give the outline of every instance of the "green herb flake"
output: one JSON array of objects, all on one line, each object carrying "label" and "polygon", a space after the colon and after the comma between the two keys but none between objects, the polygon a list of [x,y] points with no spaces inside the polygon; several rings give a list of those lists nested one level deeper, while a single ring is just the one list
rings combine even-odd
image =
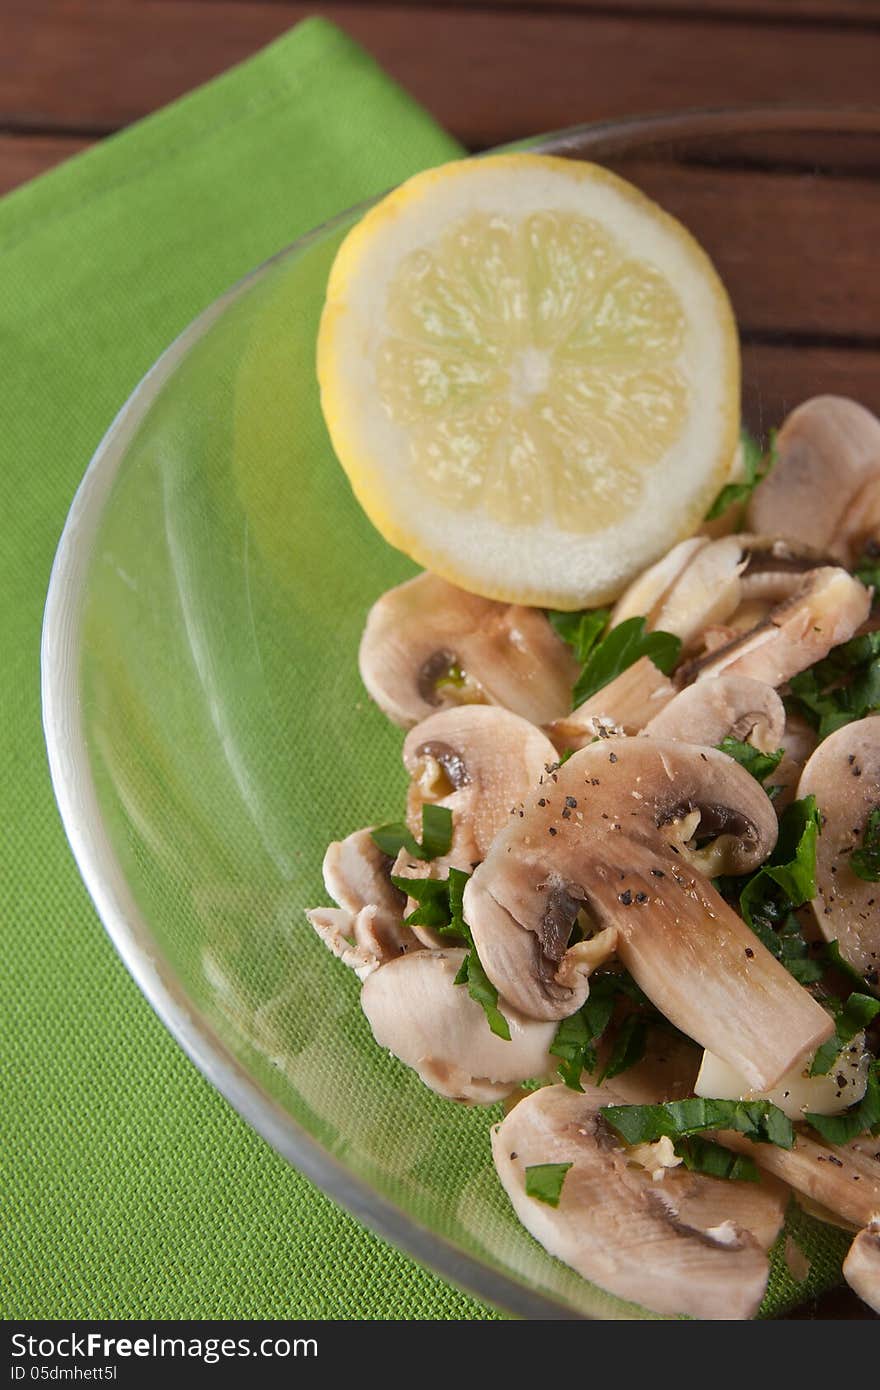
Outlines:
[{"label": "green herb flake", "polygon": [[645,1053],[648,1025],[648,1019],[634,1012],[625,1018],[618,1031],[607,1063],[598,1081],[599,1086],[632,1067],[644,1057]]},{"label": "green herb flake", "polygon": [[[607,1069],[602,1077],[617,1075],[642,1057],[647,1024],[656,1014],[648,999],[625,971],[608,971],[595,973],[591,978],[589,996],[578,1012],[561,1021],[549,1052],[562,1060],[557,1073],[569,1088],[581,1091],[580,1079],[582,1072],[595,1072],[597,1065],[597,1047],[609,1027],[618,1001],[627,997],[643,1011],[629,1016],[638,1020],[643,1028],[624,1020],[607,1066],[615,1065],[613,1071]],[[650,1018],[645,1016],[645,1010],[650,1011]]]},{"label": "green herb flake", "polygon": [[849,856],[849,865],[853,873],[863,880],[873,882],[880,881],[880,804],[869,813],[863,835],[861,846]]},{"label": "green herb flake", "polygon": [[740,1101],[694,1097],[687,1100],[655,1105],[604,1106],[600,1112],[608,1124],[629,1144],[654,1142],[665,1136],[677,1140],[706,1130],[729,1129],[742,1133],[755,1142],[769,1142],[786,1149],[793,1148],[794,1131],[790,1120],[772,1103],[765,1101]]},{"label": "green herb flake", "polygon": [[690,1170],[725,1180],[756,1182],[760,1180],[759,1170],[753,1159],[745,1155],[739,1155],[716,1142],[693,1135],[688,1138],[679,1139],[674,1145],[675,1154],[682,1158],[685,1167]]},{"label": "green herb flake", "polygon": [[[739,895],[740,912],[747,924],[761,941],[803,985],[821,977],[821,968],[808,957],[808,949],[792,911],[816,896],[816,848],[820,827],[819,813],[813,795],[790,803],[781,816],[777,844],[769,860],[748,878]],[[729,891],[730,880],[723,880],[722,891]]]},{"label": "green herb flake", "polygon": [[410,855],[424,861],[431,861],[448,853],[452,842],[452,813],[449,808],[425,802],[422,807],[422,844],[416,841],[404,823],[391,823],[378,827],[371,832],[371,837],[380,850],[391,858],[396,858],[402,848]]},{"label": "green herb flake", "polygon": [[573,1163],[550,1163],[525,1167],[525,1189],[527,1195],[552,1207],[558,1207],[564,1181]]},{"label": "green herb flake", "polygon": [[586,662],[603,633],[610,617],[610,609],[596,609],[577,612],[568,612],[549,610],[547,614],[549,621],[559,636],[572,647],[576,659],[582,664]]},{"label": "green herb flake", "polygon": [[869,1074],[865,1094],[861,1102],[841,1115],[831,1116],[808,1113],[805,1117],[807,1122],[829,1143],[837,1145],[845,1144],[863,1134],[880,1135],[880,1063],[875,1062]]},{"label": "green herb flake", "polygon": [[811,1076],[827,1074],[845,1047],[858,1033],[863,1032],[880,1011],[880,1000],[859,992],[852,992],[842,1006],[829,1002],[835,1013],[835,1032],[816,1052],[810,1071]]},{"label": "green herb flake", "polygon": [[746,502],[759,482],[770,472],[777,459],[776,431],[770,431],[767,453],[763,453],[756,441],[744,429],[740,435],[744,458],[744,477],[742,481],[725,485],[718,493],[704,520],[709,521],[721,516],[732,504]]},{"label": "green herb flake", "polygon": [[820,741],[848,723],[864,718],[880,709],[880,630],[855,637],[833,649],[829,656],[790,679],[787,706],[804,716],[816,730]]},{"label": "green herb flake", "polygon": [[675,635],[661,631],[645,632],[646,622],[645,617],[632,617],[615,626],[603,640],[594,646],[586,660],[573,692],[573,703],[576,708],[599,690],[603,688],[642,657],[648,657],[661,672],[668,675],[677,663],[681,648],[681,640]]},{"label": "green herb flake", "polygon": [[424,925],[433,928],[441,935],[464,943],[468,949],[454,981],[455,985],[467,985],[469,996],[483,1008],[492,1033],[510,1042],[509,1023],[498,1007],[498,991],[487,976],[479,959],[470,928],[463,915],[463,894],[469,875],[463,870],[449,868],[447,879],[414,878],[392,875],[391,882],[417,902],[417,908],[404,919],[404,926]]},{"label": "green herb flake", "polygon": [[717,747],[732,758],[748,771],[762,785],[766,778],[775,771],[784,756],[784,749],[780,748],[770,753],[765,753],[748,743],[726,736]]}]

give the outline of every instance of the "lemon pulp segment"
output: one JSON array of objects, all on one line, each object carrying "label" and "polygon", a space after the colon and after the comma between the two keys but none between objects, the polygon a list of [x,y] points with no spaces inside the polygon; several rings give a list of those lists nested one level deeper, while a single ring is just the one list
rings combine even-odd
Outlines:
[{"label": "lemon pulp segment", "polygon": [[633,575],[694,526],[711,501],[735,447],[738,412],[738,356],[730,306],[705,254],[679,225],[627,184],[594,166],[537,156],[512,155],[456,164],[418,176],[371,211],[343,244],[331,275],[318,348],[322,401],[334,446],[364,507],[385,536],[422,563],[465,587],[495,597],[579,607],[609,598]]}]

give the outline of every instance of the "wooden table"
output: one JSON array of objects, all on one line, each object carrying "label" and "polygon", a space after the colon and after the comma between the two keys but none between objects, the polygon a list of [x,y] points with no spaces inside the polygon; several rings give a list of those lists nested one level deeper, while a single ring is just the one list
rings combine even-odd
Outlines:
[{"label": "wooden table", "polygon": [[[306,15],[321,11],[354,37],[468,148],[476,149],[569,125],[641,113],[774,102],[880,105],[880,0],[540,0],[440,0],[436,3],[291,3],[287,0],[0,0],[0,193],[6,192],[249,56]],[[832,389],[850,388],[880,408],[880,325],[867,314],[857,329],[823,343],[823,367]],[[842,1318],[872,1315],[843,1291],[802,1310],[797,1316]],[[775,310],[772,299],[755,307],[768,321],[751,326],[754,352],[765,352],[761,373],[770,370]],[[858,177],[873,176],[876,197],[877,170],[858,170]],[[780,400],[788,387],[783,356]]]}]

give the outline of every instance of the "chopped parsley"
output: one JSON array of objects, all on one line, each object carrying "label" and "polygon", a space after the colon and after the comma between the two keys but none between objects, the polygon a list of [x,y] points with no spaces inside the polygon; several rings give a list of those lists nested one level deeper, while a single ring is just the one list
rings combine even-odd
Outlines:
[{"label": "chopped parsley", "polygon": [[780,818],[778,839],[774,851],[766,862],[745,879],[727,876],[715,880],[715,886],[729,900],[738,900],[740,913],[747,924],[763,944],[803,986],[821,979],[823,972],[822,963],[810,957],[810,950],[793,911],[816,896],[816,846],[821,823],[814,796],[809,796],[790,803]]},{"label": "chopped parsley", "polygon": [[677,1141],[706,1130],[731,1129],[743,1134],[755,1142],[769,1142],[786,1149],[791,1149],[795,1141],[792,1123],[778,1107],[767,1101],[695,1098],[652,1105],[604,1106],[600,1112],[606,1122],[630,1145],[653,1142],[665,1136]]},{"label": "chopped parsley", "polygon": [[665,674],[669,674],[677,663],[682,643],[677,636],[660,631],[645,632],[646,618],[636,617],[624,620],[603,637],[611,613],[606,608],[575,613],[548,611],[548,618],[557,632],[572,648],[583,668],[572,693],[573,707],[577,707],[642,657],[648,657]]},{"label": "chopped parsley", "polygon": [[774,772],[784,756],[785,750],[780,748],[770,753],[765,753],[750,744],[728,736],[724,738],[718,746],[720,750],[732,758],[743,767],[761,784]]},{"label": "chopped parsley", "polygon": [[743,481],[727,484],[721,489],[706,515],[705,520],[712,520],[720,516],[733,504],[746,502],[759,482],[770,472],[777,459],[776,431],[770,430],[768,450],[764,453],[753,437],[743,430],[740,437],[744,458],[744,477]]},{"label": "chopped parsley", "polygon": [[685,1167],[690,1170],[725,1180],[757,1182],[760,1178],[758,1167],[750,1156],[737,1154],[717,1142],[704,1139],[696,1134],[679,1140],[674,1144],[674,1151],[683,1161]]},{"label": "chopped parsley", "polygon": [[579,1011],[561,1021],[549,1051],[561,1060],[557,1073],[569,1088],[582,1092],[580,1078],[583,1071],[595,1072],[598,1066],[597,1049],[610,1024],[618,1001],[627,997],[641,1010],[628,1015],[621,1025],[599,1083],[621,1073],[640,1059],[644,1053],[645,1037],[649,1018],[646,1011],[656,1014],[649,1000],[625,971],[595,973],[591,978],[589,996]]},{"label": "chopped parsley", "polygon": [[844,1003],[831,999],[824,1001],[826,1007],[835,1015],[835,1032],[816,1052],[810,1071],[811,1076],[827,1074],[840,1054],[853,1037],[864,1030],[880,1011],[880,1000],[858,992],[852,992]]},{"label": "chopped parsley", "polygon": [[392,858],[396,858],[401,849],[405,849],[409,855],[424,861],[431,861],[448,853],[452,840],[452,813],[449,808],[425,802],[422,807],[422,844],[415,840],[404,822],[391,823],[378,827],[371,832],[371,837],[380,850]]},{"label": "chopped parsley", "polygon": [[864,831],[860,848],[853,851],[849,858],[849,865],[853,873],[863,880],[873,882],[880,881],[880,804],[869,813]]},{"label": "chopped parsley", "polygon": [[498,1007],[498,991],[486,974],[479,959],[470,928],[463,915],[463,895],[465,886],[470,876],[463,870],[450,867],[447,879],[413,878],[391,875],[391,882],[419,904],[404,920],[404,926],[423,925],[466,945],[468,949],[455,979],[456,984],[467,985],[469,995],[483,1009],[492,1032],[503,1039],[510,1041],[509,1023]]},{"label": "chopped parsley", "polygon": [[795,676],[789,682],[790,695],[785,703],[796,712],[801,713],[816,730],[820,741],[839,728],[880,710],[880,630],[855,637],[833,649],[829,656]]},{"label": "chopped parsley", "polygon": [[525,1186],[526,1194],[531,1197],[553,1207],[558,1207],[564,1181],[569,1170],[573,1165],[569,1163],[552,1163],[529,1166],[525,1170]]}]

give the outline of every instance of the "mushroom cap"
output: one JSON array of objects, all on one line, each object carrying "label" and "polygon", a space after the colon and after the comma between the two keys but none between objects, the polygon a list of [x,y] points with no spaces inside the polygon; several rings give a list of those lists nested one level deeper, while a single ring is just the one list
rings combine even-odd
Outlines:
[{"label": "mushroom cap", "polygon": [[861,880],[850,868],[849,855],[861,845],[868,817],[880,804],[880,716],[875,715],[843,726],[820,743],[807,762],[798,785],[798,797],[814,794],[823,821],[817,847],[817,895],[812,904],[821,933],[829,941],[837,940],[843,959],[864,975],[869,988],[880,994],[880,883]]},{"label": "mushroom cap", "polygon": [[825,657],[832,648],[849,639],[867,618],[871,607],[870,592],[857,580],[840,567],[823,566],[805,571],[792,594],[771,609],[766,619],[744,634],[708,654],[679,668],[675,675],[679,685],[723,673],[745,675],[778,688],[796,674]]},{"label": "mushroom cap", "polygon": [[844,1261],[842,1271],[848,1284],[873,1311],[880,1314],[880,1216],[856,1236]]},{"label": "mushroom cap", "polygon": [[773,957],[701,874],[693,872],[675,838],[677,827],[699,816],[701,832],[720,846],[718,872],[744,873],[760,864],[776,843],[777,823],[773,806],[759,784],[733,760],[714,749],[648,738],[604,740],[580,751],[547,777],[510,826],[501,832],[465,889],[464,908],[483,967],[501,994],[528,1016],[559,1019],[577,1011],[590,986],[567,966],[570,934],[578,912],[584,908],[595,924],[618,930],[617,954],[641,988],[677,1027],[744,1072],[754,1086],[768,1086],[817,1047],[833,1031],[829,1016]]},{"label": "mushroom cap", "polygon": [[[407,729],[444,705],[478,701],[507,708],[535,723],[546,723],[565,713],[570,705],[570,691],[579,671],[570,648],[554,631],[542,610],[500,603],[473,595],[428,572],[385,593],[371,608],[360,644],[359,661],[362,680],[372,698],[393,722]],[[456,664],[466,677],[465,689],[436,684]]]},{"label": "mushroom cap", "polygon": [[721,675],[710,681],[702,681],[685,688],[641,730],[643,735],[715,747],[727,736],[749,743],[762,751],[769,752],[780,747],[785,727],[785,710],[780,698],[770,685],[741,676]]},{"label": "mushroom cap", "polygon": [[499,1008],[509,1023],[510,1041],[493,1034],[481,1006],[470,997],[466,986],[453,983],[466,953],[463,949],[422,950],[388,963],[365,979],[360,1001],[377,1043],[416,1071],[427,1087],[448,1098],[489,1105],[511,1093],[521,1081],[549,1073],[554,1063],[548,1051],[555,1034],[555,1025],[521,1017],[505,1000],[499,1000]]},{"label": "mushroom cap", "polygon": [[[614,1104],[618,1098],[607,1089],[588,1088],[583,1095],[559,1085],[544,1087],[523,1099],[492,1133],[492,1151],[497,1173],[520,1220],[547,1251],[605,1290],[661,1314],[713,1318],[748,1318],[758,1310],[770,1270],[764,1246],[775,1238],[783,1222],[784,1203],[779,1194],[755,1184],[720,1180],[677,1168],[666,1170],[660,1182],[628,1158],[627,1149],[597,1113],[602,1105]],[[556,1208],[526,1195],[526,1169],[546,1163],[569,1163]],[[751,1232],[760,1229],[762,1242]]]},{"label": "mushroom cap", "polygon": [[804,402],[787,417],[776,438],[777,461],[769,473],[755,489],[748,505],[747,520],[750,530],[781,537],[825,551],[832,545],[847,511],[858,492],[880,468],[880,422],[868,409],[850,399],[825,394]]},{"label": "mushroom cap", "polygon": [[382,959],[388,959],[419,945],[411,930],[402,924],[407,898],[390,882],[391,861],[373,841],[370,828],[354,832],[340,841],[331,842],[325,854],[322,869],[326,890],[336,903],[356,918],[366,906],[374,909],[371,918],[372,934]]},{"label": "mushroom cap", "polygon": [[407,734],[403,747],[403,762],[412,780],[408,801],[408,822],[415,836],[420,832],[422,806],[427,802],[449,807],[453,813],[453,843],[464,852],[469,865],[483,860],[495,835],[510,821],[511,815],[557,756],[553,744],[539,728],[507,710],[493,706],[467,705],[441,710],[425,719]]}]

